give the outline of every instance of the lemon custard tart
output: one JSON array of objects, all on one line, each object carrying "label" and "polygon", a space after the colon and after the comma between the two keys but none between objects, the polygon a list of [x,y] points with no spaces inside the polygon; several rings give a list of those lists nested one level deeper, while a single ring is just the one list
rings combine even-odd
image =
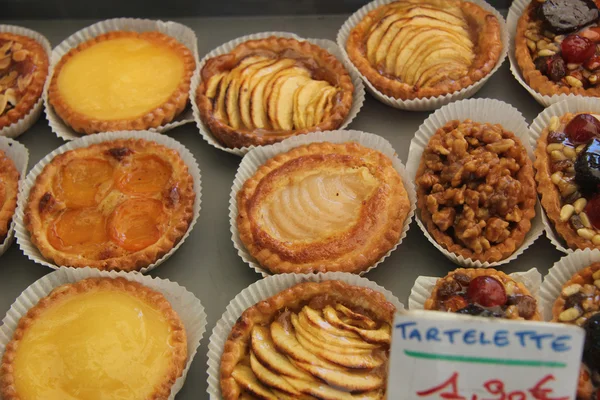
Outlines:
[{"label": "lemon custard tart", "polygon": [[352,285],[340,281],[302,282],[246,309],[233,327],[225,344],[220,367],[220,381],[223,400],[253,399],[257,398],[270,400],[287,399],[384,399],[387,385],[387,372],[392,323],[396,309],[382,294],[371,289]]},{"label": "lemon custard tart", "polygon": [[380,92],[393,98],[405,100],[440,96],[463,89],[487,76],[497,64],[503,49],[500,24],[496,16],[471,2],[456,0],[399,0],[379,7],[368,13],[350,32],[346,45],[348,56],[364,77]]},{"label": "lemon custard tart", "polygon": [[58,265],[76,267],[88,266],[103,269],[135,270],[149,266],[171,250],[181,239],[187,231],[192,220],[195,196],[193,179],[186,165],[176,151],[150,141],[139,139],[124,139],[104,142],[66,152],[57,156],[42,170],[30,192],[25,209],[25,224],[30,233],[31,241],[47,259]]},{"label": "lemon custard tart", "polygon": [[12,219],[16,209],[17,202],[18,186],[20,175],[13,161],[0,149],[0,244],[2,244],[6,238],[9,230]]},{"label": "lemon custard tart", "polygon": [[264,39],[247,41],[237,46],[229,53],[208,59],[201,72],[201,81],[197,90],[196,99],[202,121],[208,126],[211,132],[220,143],[229,148],[270,144],[280,141],[290,136],[316,131],[334,130],[340,127],[349,113],[352,104],[354,87],[350,76],[343,64],[327,51],[309,42],[286,38],[271,37]]},{"label": "lemon custard tart", "polygon": [[60,118],[76,132],[88,134],[107,131],[128,130],[141,130],[158,127],[170,122],[183,111],[187,103],[191,77],[195,67],[195,59],[190,50],[175,39],[159,32],[138,32],[115,31],[100,35],[81,44],[64,55],[56,66],[50,83],[48,96],[50,103]]},{"label": "lemon custard tart", "polygon": [[406,219],[410,211],[410,201],[402,180],[389,158],[380,152],[352,142],[337,144],[325,142],[305,145],[276,156],[260,167],[252,177],[247,180],[237,195],[238,218],[237,223],[240,237],[247,250],[261,265],[274,273],[298,273],[338,271],[359,273],[366,270],[379,260],[398,243]]},{"label": "lemon custard tart", "polygon": [[48,74],[49,64],[48,56],[42,45],[31,38],[6,32],[0,32],[0,130],[20,120],[29,113],[41,97],[44,85]]},{"label": "lemon custard tart", "polygon": [[0,393],[4,400],[103,400],[135,400],[167,399],[175,382],[185,369],[188,352],[185,326],[164,295],[141,284],[121,278],[91,278],[57,287],[47,296],[43,298],[20,319],[12,339],[7,345],[0,367]]}]

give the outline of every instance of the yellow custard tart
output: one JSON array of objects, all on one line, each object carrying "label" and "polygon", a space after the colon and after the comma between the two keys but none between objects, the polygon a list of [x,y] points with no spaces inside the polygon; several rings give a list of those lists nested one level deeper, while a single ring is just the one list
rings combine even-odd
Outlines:
[{"label": "yellow custard tart", "polygon": [[167,399],[174,383],[184,370],[187,357],[187,343],[185,327],[177,314],[163,295],[141,284],[121,278],[91,278],[58,287],[40,301],[21,318],[12,339],[8,344],[0,365],[0,393],[4,400],[124,400]]}]

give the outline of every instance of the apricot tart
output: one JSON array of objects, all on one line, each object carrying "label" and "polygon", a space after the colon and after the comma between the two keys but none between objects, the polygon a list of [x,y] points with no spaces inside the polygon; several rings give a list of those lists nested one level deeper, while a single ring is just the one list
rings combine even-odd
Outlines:
[{"label": "apricot tart", "polygon": [[20,175],[13,161],[0,149],[0,244],[3,243],[7,236],[13,216],[15,212],[17,202],[18,184]]},{"label": "apricot tart", "polygon": [[586,330],[585,344],[577,394],[577,400],[596,400],[600,394],[600,263],[594,263],[580,271],[563,285],[560,295],[555,302],[552,310],[553,316],[553,322],[559,322],[578,325]]},{"label": "apricot tart", "polygon": [[25,222],[33,243],[45,258],[59,265],[78,267],[88,266],[103,269],[133,270],[149,266],[171,250],[187,231],[193,216],[193,208],[195,197],[192,178],[184,162],[176,151],[150,141],[139,139],[126,139],[104,142],[66,152],[57,156],[44,167],[31,190],[25,210]]},{"label": "apricot tart", "polygon": [[228,148],[272,144],[291,136],[316,131],[334,130],[340,127],[348,114],[352,105],[354,89],[350,75],[341,63],[327,51],[306,41],[275,37],[247,41],[237,46],[229,53],[209,59],[201,70],[201,81],[197,90],[197,102],[201,118],[219,142]]},{"label": "apricot tart", "polygon": [[531,220],[535,215],[536,194],[532,163],[521,141],[511,132],[504,130],[503,126],[466,121],[450,121],[432,136],[422,155],[416,177],[418,205],[421,218],[427,230],[436,242],[448,251],[465,258],[482,262],[497,262],[510,256],[523,242],[531,227]]},{"label": "apricot tart", "polygon": [[424,306],[425,310],[435,310],[467,315],[509,319],[542,320],[537,301],[523,284],[514,280],[503,272],[488,268],[466,269],[460,268],[450,273],[445,277],[438,280],[430,296],[426,301]]},{"label": "apricot tart", "polygon": [[566,115],[552,117],[549,124],[539,137],[535,154],[536,179],[538,183],[538,190],[541,196],[541,202],[556,232],[571,249],[579,249],[600,247],[600,125],[599,116],[589,113],[567,113]]},{"label": "apricot tart", "polygon": [[0,129],[15,123],[27,115],[33,108],[40,98],[48,74],[49,62],[47,53],[40,43],[28,37],[0,31]]},{"label": "apricot tart", "polygon": [[377,90],[390,97],[406,100],[439,96],[458,91],[480,80],[489,74],[498,62],[503,49],[499,20],[494,15],[471,2],[456,0],[399,0],[379,7],[368,13],[351,31],[346,44],[346,49],[350,59],[360,72]]},{"label": "apricot tart", "polygon": [[135,32],[115,31],[100,35],[75,47],[62,57],[56,66],[49,87],[49,102],[62,120],[77,132],[88,134],[106,131],[129,130],[141,130],[158,127],[170,122],[183,111],[187,103],[191,77],[195,67],[194,57],[189,49],[174,38],[158,32]]},{"label": "apricot tart", "polygon": [[316,398],[325,399],[385,399],[389,349],[395,308],[382,294],[367,288],[355,286],[339,281],[299,283],[245,310],[232,329],[226,342],[221,360],[220,379],[222,393],[224,400],[261,398],[270,400]]},{"label": "apricot tart", "polygon": [[574,94],[588,96],[600,96],[600,27],[598,19],[600,15],[598,7],[593,0],[533,0],[524,11],[518,22],[515,40],[515,55],[524,79],[531,88],[543,95],[551,96],[557,94]]},{"label": "apricot tart", "polygon": [[374,264],[397,244],[410,208],[409,198],[400,177],[389,159],[383,154],[355,143],[334,144],[325,142],[312,144],[299,147],[270,159],[249,178],[237,194],[238,217],[237,222],[240,238],[251,255],[264,267],[275,273],[300,273],[333,271],[362,272]]},{"label": "apricot tart", "polygon": [[12,339],[7,345],[0,368],[0,393],[4,400],[122,399],[167,399],[174,383],[184,370],[187,357],[187,342],[185,328],[179,317],[162,294],[140,284],[120,278],[92,278],[57,287],[47,296],[43,298],[21,318]]}]

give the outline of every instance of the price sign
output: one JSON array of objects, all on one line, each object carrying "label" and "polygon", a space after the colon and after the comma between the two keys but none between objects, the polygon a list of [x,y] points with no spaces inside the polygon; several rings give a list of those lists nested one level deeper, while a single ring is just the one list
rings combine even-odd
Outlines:
[{"label": "price sign", "polygon": [[431,311],[408,311],[396,315],[393,332],[388,385],[388,398],[398,400],[434,399],[459,400],[574,400],[576,391],[585,333],[581,328],[569,325],[471,317]]}]

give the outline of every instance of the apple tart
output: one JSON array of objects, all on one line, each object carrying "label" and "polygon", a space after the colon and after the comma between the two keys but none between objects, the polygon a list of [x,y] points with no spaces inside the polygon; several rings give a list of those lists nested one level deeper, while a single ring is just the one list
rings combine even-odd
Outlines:
[{"label": "apple tart", "polygon": [[56,66],[49,86],[48,99],[58,116],[76,132],[88,134],[107,131],[130,130],[142,130],[158,127],[170,122],[183,111],[187,103],[191,77],[195,68],[195,60],[190,50],[175,39],[159,32],[138,32],[113,31],[93,38],[72,49],[62,57]]},{"label": "apple tart", "polygon": [[405,221],[410,210],[410,202],[401,178],[394,168],[390,159],[378,151],[364,147],[354,142],[336,144],[326,142],[304,145],[270,159],[249,178],[237,194],[238,217],[237,222],[240,238],[248,251],[262,266],[274,273],[299,273],[337,271],[360,273],[374,264],[398,243]]},{"label": "apple tart", "polygon": [[382,294],[364,287],[353,286],[340,281],[325,281],[300,283],[247,309],[233,327],[225,345],[221,360],[220,379],[223,400],[250,399],[258,398],[271,400],[286,399],[384,399],[387,385],[387,372],[392,323],[396,309]]},{"label": "apple tart", "polygon": [[487,76],[495,67],[503,50],[500,23],[494,15],[472,2],[457,0],[399,0],[379,7],[368,13],[351,31],[346,44],[346,49],[350,59],[364,77],[378,90],[388,96],[398,99],[407,100],[445,95],[465,88]]},{"label": "apple tart", "polygon": [[39,100],[48,74],[49,62],[47,53],[40,43],[28,37],[0,31],[0,129],[15,123],[27,115]]},{"label": "apple tart", "polygon": [[291,136],[317,131],[334,130],[340,127],[349,113],[352,104],[354,87],[350,76],[343,64],[327,51],[314,44],[289,38],[270,37],[265,39],[247,41],[237,46],[229,53],[209,59],[201,70],[201,81],[197,90],[196,98],[201,118],[218,141],[226,147],[231,148],[271,144]]},{"label": "apple tart", "polygon": [[15,212],[17,203],[18,185],[20,175],[13,161],[0,149],[0,244],[2,244],[6,238]]},{"label": "apple tart", "polygon": [[163,295],[141,284],[121,278],[91,278],[57,287],[41,300],[22,317],[0,363],[0,395],[5,400],[126,399],[167,399],[175,382],[185,368],[188,353],[185,327],[177,314]]},{"label": "apple tart", "polygon": [[108,270],[137,270],[149,266],[171,250],[181,239],[187,231],[192,220],[195,197],[193,179],[184,162],[176,151],[150,141],[139,139],[122,139],[104,142],[66,152],[55,157],[41,172],[32,188],[26,205],[24,222],[31,236],[31,241],[39,250],[45,258],[60,266],[83,267],[88,266]]}]

